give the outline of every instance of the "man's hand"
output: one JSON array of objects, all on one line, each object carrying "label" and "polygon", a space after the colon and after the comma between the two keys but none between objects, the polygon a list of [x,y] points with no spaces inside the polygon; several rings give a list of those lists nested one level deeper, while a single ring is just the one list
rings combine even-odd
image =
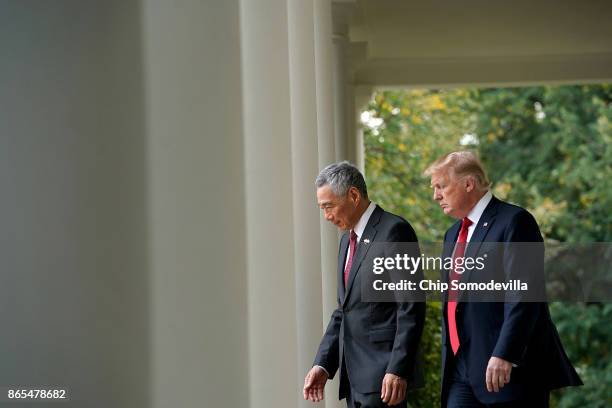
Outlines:
[{"label": "man's hand", "polygon": [[314,402],[318,402],[324,399],[324,389],[326,382],[328,378],[328,374],[321,367],[317,366],[313,366],[307,374],[305,378],[303,391],[303,395],[304,399]]},{"label": "man's hand", "polygon": [[388,405],[395,405],[399,403],[404,400],[406,396],[407,384],[406,380],[396,375],[390,373],[386,373],[383,379],[381,391],[381,398],[384,403]]},{"label": "man's hand", "polygon": [[486,371],[486,387],[489,392],[497,392],[509,382],[512,368],[512,363],[498,357],[490,357]]}]

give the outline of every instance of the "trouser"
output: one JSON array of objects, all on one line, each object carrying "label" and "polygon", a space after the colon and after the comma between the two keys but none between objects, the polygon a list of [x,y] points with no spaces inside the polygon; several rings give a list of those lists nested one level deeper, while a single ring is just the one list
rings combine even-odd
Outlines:
[{"label": "trouser", "polygon": [[406,408],[407,404],[406,400],[396,405],[390,406],[384,403],[381,398],[381,394],[379,392],[363,394],[358,392],[351,388],[351,389],[347,397],[347,408],[384,408],[391,407],[402,408]]},{"label": "trouser", "polygon": [[458,354],[454,359],[454,365],[451,383],[449,387],[447,402],[447,408],[545,408],[549,407],[549,390],[534,390],[529,392],[520,399],[508,402],[491,404],[483,404],[476,398],[469,382],[467,365],[464,357],[463,359],[460,350]]},{"label": "trouser", "polygon": [[352,387],[348,378],[346,367],[343,362],[341,366],[340,389],[340,396],[346,396],[347,408],[385,408],[389,407],[402,408],[406,408],[407,404],[406,400],[394,406],[390,406],[382,402],[381,396],[381,392],[367,393],[361,393],[357,391]]}]

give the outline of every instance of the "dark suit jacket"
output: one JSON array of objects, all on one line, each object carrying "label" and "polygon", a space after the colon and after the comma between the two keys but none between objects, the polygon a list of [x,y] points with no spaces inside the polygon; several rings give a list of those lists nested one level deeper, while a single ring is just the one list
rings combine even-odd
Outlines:
[{"label": "dark suit jacket", "polygon": [[[347,379],[356,391],[363,393],[380,392],[384,373],[392,373],[404,378],[408,381],[410,389],[422,384],[422,377],[416,368],[417,350],[423,330],[425,315],[425,302],[403,303],[371,303],[363,302],[361,298],[361,273],[367,273],[361,266],[365,258],[373,254],[367,252],[373,247],[372,242],[417,242],[416,234],[408,222],[401,218],[385,211],[377,206],[372,214],[360,239],[350,273],[346,292],[344,287],[343,276],[344,268],[349,242],[348,232],[342,236],[338,259],[338,307],[333,313],[329,324],[320,344],[314,363],[325,368],[332,379],[338,369],[342,367],[340,377],[340,399],[346,397]],[[379,251],[381,247],[377,246],[371,251]]]},{"label": "dark suit jacket", "polygon": [[[548,390],[565,386],[582,384],[564,351],[558,334],[550,316],[547,302],[469,302],[460,296],[456,311],[456,319],[460,345],[459,353],[466,358],[470,383],[476,397],[483,403],[499,403],[521,398],[527,390],[542,389]],[[536,222],[532,215],[524,209],[501,201],[493,197],[481,216],[465,252],[465,257],[477,257],[487,254],[486,268],[492,269],[482,275],[485,281],[501,271],[506,279],[520,279],[543,287],[543,263],[544,255],[543,240]],[[518,365],[512,369],[510,382],[499,393],[487,392],[485,380],[486,367],[491,356],[499,357]],[[444,301],[442,325],[443,332],[442,359],[442,406],[446,406],[445,400],[452,375],[453,364],[448,364],[453,357],[447,325],[446,306]],[[457,221],[446,233],[443,257],[450,257],[458,237],[461,222]],[[521,244],[508,245],[490,244],[496,242],[503,243],[514,242],[528,242],[541,244],[529,244],[529,257],[515,248]],[[478,281],[480,272],[472,271],[461,278],[461,282]],[[448,281],[449,271],[445,271],[443,278]]]}]

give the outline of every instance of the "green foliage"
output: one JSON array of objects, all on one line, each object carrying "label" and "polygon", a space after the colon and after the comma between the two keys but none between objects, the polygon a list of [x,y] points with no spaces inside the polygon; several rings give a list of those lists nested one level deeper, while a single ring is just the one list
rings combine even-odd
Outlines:
[{"label": "green foliage", "polygon": [[497,195],[528,207],[536,216],[547,239],[566,242],[612,241],[612,233],[612,146],[612,86],[607,85],[574,86],[471,90],[468,97],[461,102],[462,106],[473,113],[476,119],[474,130],[480,137],[479,151],[492,179],[496,182],[495,191]]},{"label": "green foliage", "polygon": [[434,407],[440,405],[439,398],[439,387],[434,386],[441,383],[440,361],[441,327],[441,318],[442,314],[440,302],[428,302],[427,307],[426,320],[421,347],[421,355],[423,359],[424,374],[426,385],[427,386],[408,394],[409,407]]},{"label": "green foliage", "polygon": [[433,201],[428,179],[423,177],[424,165],[433,161],[444,153],[459,147],[458,141],[463,134],[460,130],[468,124],[468,118],[465,112],[458,107],[455,101],[468,94],[464,91],[422,91],[417,90],[408,92],[382,92],[375,95],[369,106],[369,113],[378,119],[382,119],[382,125],[376,128],[364,127],[364,141],[366,154],[365,163],[365,170],[368,181],[369,194],[384,208],[390,211],[407,216],[417,233],[420,240],[428,242],[440,241],[452,221],[439,210],[439,206]]},{"label": "green foliage", "polygon": [[[572,242],[612,241],[612,85],[599,85],[479,89],[388,91],[376,93],[368,107],[369,122],[364,125],[365,170],[371,197],[385,208],[403,216],[412,224],[422,242],[440,241],[453,220],[444,215],[432,198],[429,182],[422,174],[426,166],[448,151],[470,148],[477,151],[488,169],[495,195],[529,209],[535,216],[547,241]],[[612,367],[609,348],[612,338],[610,325],[611,305],[555,304],[551,304],[551,312],[569,356],[586,385],[553,393],[553,405],[562,408],[611,406]],[[439,406],[440,344],[440,303],[429,303],[423,348],[426,364],[426,387],[414,394],[411,400],[414,407]]]},{"label": "green foliage", "polygon": [[555,318],[560,336],[564,339],[565,349],[570,359],[574,364],[585,385],[579,388],[569,388],[565,390],[556,392],[552,395],[558,403],[558,408],[585,407],[612,407],[612,356],[610,352],[610,344],[612,344],[612,331],[609,324],[612,320],[612,304],[598,305],[569,305],[556,302],[550,305],[551,311]]}]

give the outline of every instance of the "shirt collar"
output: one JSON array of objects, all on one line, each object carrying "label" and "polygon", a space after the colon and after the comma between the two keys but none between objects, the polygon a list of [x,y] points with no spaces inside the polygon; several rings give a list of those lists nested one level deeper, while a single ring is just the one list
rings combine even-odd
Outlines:
[{"label": "shirt collar", "polygon": [[477,225],[479,220],[487,206],[492,198],[492,194],[489,190],[486,193],[471,210],[467,217],[472,221],[472,225]]},{"label": "shirt collar", "polygon": [[357,235],[357,241],[359,242],[369,220],[376,207],[376,203],[371,202],[370,203],[366,210],[362,215],[360,219],[356,225],[353,230]]}]

